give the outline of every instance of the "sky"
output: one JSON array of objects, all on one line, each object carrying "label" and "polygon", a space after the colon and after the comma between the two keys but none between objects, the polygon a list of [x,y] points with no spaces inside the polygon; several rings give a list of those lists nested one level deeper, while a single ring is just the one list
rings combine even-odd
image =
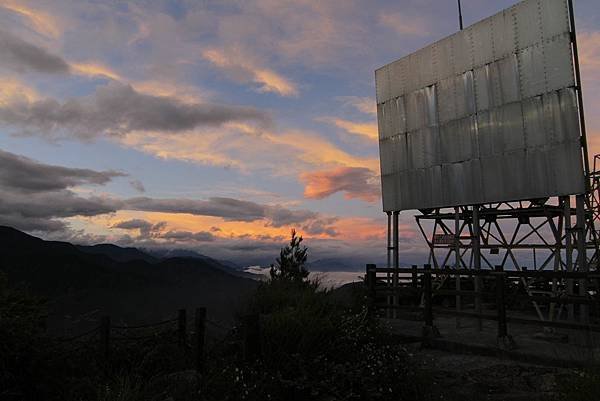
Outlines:
[{"label": "sky", "polygon": [[[359,266],[385,260],[386,218],[381,207],[374,79],[374,70],[458,30],[456,0],[145,0],[133,1],[95,0],[0,0],[0,224],[10,225],[44,238],[90,244],[108,242],[126,246],[190,249],[214,257],[248,265],[272,262],[294,227],[304,236],[311,260],[342,258]],[[574,0],[591,156],[600,151],[600,80],[600,6],[596,0]],[[424,263],[425,243],[414,222],[414,213],[401,213],[401,263]],[[514,4],[508,0],[462,0],[465,27]]]}]

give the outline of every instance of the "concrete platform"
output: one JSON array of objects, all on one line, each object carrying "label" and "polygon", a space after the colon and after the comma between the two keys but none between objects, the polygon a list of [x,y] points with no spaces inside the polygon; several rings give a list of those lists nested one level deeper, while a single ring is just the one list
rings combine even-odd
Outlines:
[{"label": "concrete platform", "polygon": [[508,359],[523,362],[562,367],[581,367],[600,366],[600,333],[565,329],[547,329],[540,327],[513,323],[508,325],[508,333],[512,339],[497,339],[497,321],[482,320],[482,328],[480,332],[476,319],[461,317],[457,329],[457,318],[436,316],[433,323],[440,336],[432,336],[432,330],[427,328],[424,332],[424,323],[413,314],[402,317],[413,320],[389,319],[382,319],[383,324],[401,341],[408,342],[419,342],[425,347],[459,353],[468,353]]}]

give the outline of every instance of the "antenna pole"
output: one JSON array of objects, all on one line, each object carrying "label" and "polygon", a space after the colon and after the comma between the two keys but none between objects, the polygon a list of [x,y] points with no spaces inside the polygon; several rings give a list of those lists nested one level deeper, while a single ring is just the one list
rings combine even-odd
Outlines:
[{"label": "antenna pole", "polygon": [[463,30],[463,19],[462,15],[461,0],[458,0],[458,4],[459,20],[459,24],[460,30]]}]

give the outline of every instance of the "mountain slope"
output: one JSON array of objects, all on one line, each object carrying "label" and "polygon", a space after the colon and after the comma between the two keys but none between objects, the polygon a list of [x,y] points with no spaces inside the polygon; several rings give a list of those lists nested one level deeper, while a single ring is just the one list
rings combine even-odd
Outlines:
[{"label": "mountain slope", "polygon": [[254,280],[238,277],[228,273],[225,268],[212,261],[184,258],[167,259],[153,263],[139,259],[120,262],[100,253],[92,253],[66,242],[44,241],[9,227],[0,226],[0,241],[4,248],[0,255],[0,270],[6,274],[10,284],[25,286],[32,292],[47,299],[50,329],[56,332],[62,332],[67,328],[76,332],[95,324],[101,315],[110,315],[114,323],[131,324],[155,321],[175,316],[177,308],[191,309],[202,306],[208,307],[208,317],[225,323],[231,322],[238,303],[258,285]]}]

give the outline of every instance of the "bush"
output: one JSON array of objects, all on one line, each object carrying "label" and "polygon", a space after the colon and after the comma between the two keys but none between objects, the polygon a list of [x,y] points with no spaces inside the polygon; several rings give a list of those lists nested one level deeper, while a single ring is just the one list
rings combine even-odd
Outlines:
[{"label": "bush", "polygon": [[249,400],[284,399],[289,400],[410,400],[424,399],[424,386],[419,372],[411,362],[406,350],[400,345],[390,343],[388,334],[366,312],[365,307],[357,312],[346,309],[335,303],[330,291],[321,291],[317,283],[277,280],[272,280],[261,285],[249,303],[248,312],[261,314],[260,336],[262,355],[255,363],[244,363],[239,360],[222,361],[216,369],[211,369],[205,389],[208,399]]}]

